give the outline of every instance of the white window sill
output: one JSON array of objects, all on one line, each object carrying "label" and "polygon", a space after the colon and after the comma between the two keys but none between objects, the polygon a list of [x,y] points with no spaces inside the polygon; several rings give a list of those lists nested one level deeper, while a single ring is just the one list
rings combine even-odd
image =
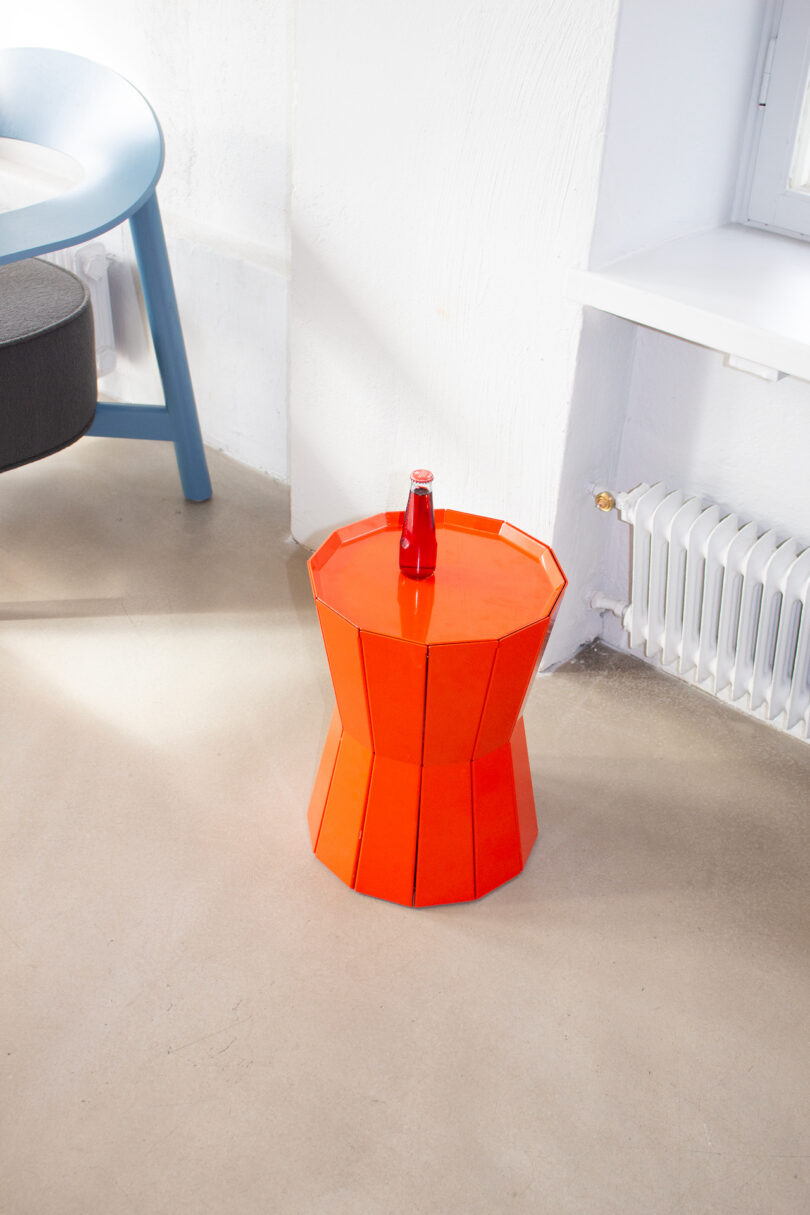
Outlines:
[{"label": "white window sill", "polygon": [[778,371],[810,382],[810,243],[739,225],[728,225],[670,242],[619,261],[602,270],[570,271],[567,283],[568,297],[612,314],[730,355],[731,363],[773,379]]}]

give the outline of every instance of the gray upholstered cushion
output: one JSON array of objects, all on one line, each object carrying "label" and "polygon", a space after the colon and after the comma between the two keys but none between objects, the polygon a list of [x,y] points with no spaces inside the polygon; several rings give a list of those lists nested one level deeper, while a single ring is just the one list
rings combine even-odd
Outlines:
[{"label": "gray upholstered cushion", "polygon": [[93,326],[89,296],[82,282],[72,273],[37,258],[0,267],[0,472],[48,455],[81,438],[93,421],[97,396]]}]

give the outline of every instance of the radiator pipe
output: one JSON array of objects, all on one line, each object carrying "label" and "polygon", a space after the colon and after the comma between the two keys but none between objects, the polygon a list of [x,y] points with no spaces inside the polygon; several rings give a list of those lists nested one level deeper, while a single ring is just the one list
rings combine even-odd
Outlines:
[{"label": "radiator pipe", "polygon": [[629,605],[618,600],[609,597],[600,592],[596,592],[590,595],[589,603],[591,607],[599,611],[609,611],[622,621]]}]

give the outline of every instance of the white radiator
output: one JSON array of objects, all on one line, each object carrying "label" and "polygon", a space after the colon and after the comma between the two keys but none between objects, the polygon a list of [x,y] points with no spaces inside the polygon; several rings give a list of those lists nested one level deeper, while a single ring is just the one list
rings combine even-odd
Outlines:
[{"label": "white radiator", "polygon": [[90,294],[93,313],[95,340],[97,373],[100,378],[114,370],[116,363],[116,353],[108,273],[110,258],[102,242],[93,242],[75,247],[71,247],[45,255],[45,259],[73,272],[84,282]]},{"label": "white radiator", "polygon": [[642,484],[631,492],[615,496],[620,517],[633,526],[631,600],[627,607],[595,595],[593,605],[614,610],[629,633],[630,647],[641,647],[667,670],[802,739],[810,739],[810,549],[802,549],[795,539],[779,540],[774,532],[758,528],[680,491],[668,492],[662,484]]}]

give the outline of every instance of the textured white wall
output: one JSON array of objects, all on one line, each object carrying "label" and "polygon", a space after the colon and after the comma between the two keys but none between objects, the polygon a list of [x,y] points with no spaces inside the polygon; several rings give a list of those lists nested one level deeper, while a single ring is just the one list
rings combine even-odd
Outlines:
[{"label": "textured white wall", "polygon": [[[625,594],[627,529],[594,511],[586,491],[592,481],[624,488],[655,477],[709,495],[744,514],[810,541],[804,462],[810,436],[810,386],[789,379],[772,386],[723,368],[718,355],[609,317],[582,313],[563,299],[564,273],[589,261],[619,1],[563,0],[416,0],[408,7],[394,0],[237,0],[225,11],[209,0],[190,5],[147,0],[136,9],[94,0],[35,0],[5,15],[4,42],[61,46],[109,63],[140,85],[162,118],[169,151],[160,192],[206,439],[275,476],[287,476],[286,350],[290,164],[292,154],[291,469],[295,536],[310,543],[349,518],[402,504],[411,466],[434,466],[439,502],[504,517],[552,541],[572,582],[549,651],[550,662],[564,657],[601,628],[586,599],[591,588]],[[596,261],[727,218],[762,0],[719,0],[711,5],[623,0],[593,257]],[[122,336],[126,357],[109,388],[156,400],[157,388],[137,327]],[[129,291],[124,260],[116,270],[118,293]],[[288,98],[295,69],[297,102],[292,125]]]},{"label": "textured white wall", "polygon": [[[588,0],[417,0],[404,6],[399,0],[299,0],[296,17],[296,102],[293,133],[291,356],[291,470],[294,536],[309,544],[350,518],[404,505],[410,467],[433,467],[438,503],[502,517],[550,539],[560,487],[581,316],[563,297],[564,272],[587,258],[594,212],[616,13],[614,0],[597,5]],[[577,560],[575,552],[559,554],[564,567]]]},{"label": "textured white wall", "polygon": [[[141,0],[136,6],[115,0],[32,0],[3,12],[4,45],[39,45],[69,50],[106,63],[128,77],[149,98],[161,121],[167,142],[166,167],[158,189],[205,440],[276,477],[287,477],[286,372],[286,306],[288,269],[290,0],[233,0],[227,7],[215,0],[180,3],[169,0]],[[116,396],[158,400],[157,376],[130,313],[130,331],[122,338],[127,357],[117,374],[102,383],[102,388]],[[126,266],[117,267],[115,286],[120,298],[127,296]],[[115,253],[129,258],[128,245],[119,238],[104,237]]]}]

